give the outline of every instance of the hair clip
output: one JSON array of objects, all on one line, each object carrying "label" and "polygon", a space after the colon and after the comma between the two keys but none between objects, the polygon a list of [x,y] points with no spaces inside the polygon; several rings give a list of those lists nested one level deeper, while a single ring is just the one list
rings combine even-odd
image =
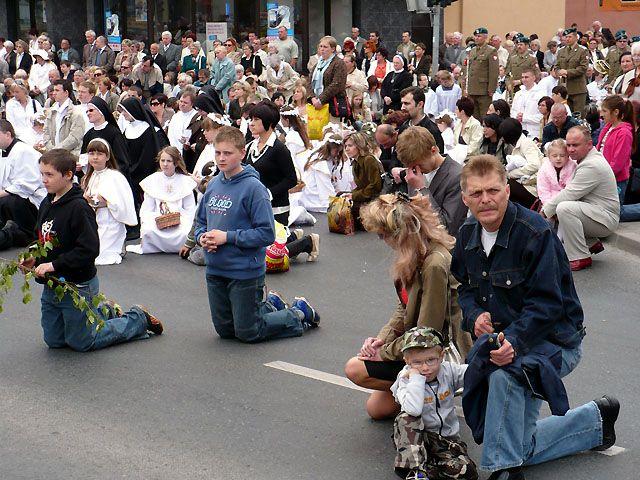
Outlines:
[{"label": "hair clip", "polygon": [[396,193],[396,199],[405,203],[410,203],[411,200],[408,194],[402,191]]}]

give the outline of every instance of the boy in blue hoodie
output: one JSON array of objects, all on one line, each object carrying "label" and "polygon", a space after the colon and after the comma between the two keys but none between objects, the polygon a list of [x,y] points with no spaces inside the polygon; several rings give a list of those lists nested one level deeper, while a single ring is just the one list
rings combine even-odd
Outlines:
[{"label": "boy in blue hoodie", "polygon": [[274,219],[267,189],[260,181],[258,173],[252,166],[241,164],[245,154],[245,138],[237,128],[223,127],[219,130],[215,143],[217,167],[222,174],[215,177],[209,184],[197,210],[195,240],[205,251],[207,288],[213,325],[221,338],[236,338],[244,342],[259,342],[267,339],[300,336],[304,331],[318,326],[320,317],[303,297],[296,297],[290,308],[277,292],[270,292],[265,302],[265,263],[266,247],[272,244],[275,238]]}]

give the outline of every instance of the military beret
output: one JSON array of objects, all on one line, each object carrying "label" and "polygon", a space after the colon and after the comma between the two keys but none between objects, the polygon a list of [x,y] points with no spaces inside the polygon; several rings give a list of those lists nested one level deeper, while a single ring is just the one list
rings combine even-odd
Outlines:
[{"label": "military beret", "polygon": [[524,35],[520,34],[519,35],[515,37],[514,41],[516,42],[514,43],[524,43],[529,44],[530,42],[530,38]]},{"label": "military beret", "polygon": [[632,42],[633,43],[640,42],[640,36],[633,36],[631,40]]},{"label": "military beret", "polygon": [[618,40],[625,40],[628,38],[627,34],[625,30],[621,29],[622,30],[618,30],[615,34],[615,39]]},{"label": "military beret", "polygon": [[479,27],[474,31],[474,35],[484,34],[488,34],[488,29],[485,27]]},{"label": "military beret", "polygon": [[571,27],[569,28],[568,28],[563,31],[563,35],[567,35],[573,33],[577,33],[577,29],[575,27]]},{"label": "military beret", "polygon": [[412,348],[432,348],[438,346],[444,347],[444,343],[441,333],[434,329],[427,327],[414,327],[405,333],[403,336],[401,351],[403,352]]}]

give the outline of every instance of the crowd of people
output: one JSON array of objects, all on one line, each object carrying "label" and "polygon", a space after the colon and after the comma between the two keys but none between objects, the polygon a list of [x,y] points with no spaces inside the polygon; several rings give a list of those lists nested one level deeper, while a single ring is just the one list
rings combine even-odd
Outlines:
[{"label": "crowd of people", "polygon": [[[584,333],[583,315],[570,272],[588,268],[620,221],[640,220],[640,89],[640,39],[620,30],[614,34],[594,21],[591,31],[579,32],[575,26],[559,30],[543,50],[539,36],[510,32],[503,38],[479,26],[464,43],[462,33],[446,33],[435,72],[425,43],[414,43],[407,31],[394,49],[373,32],[365,40],[357,27],[341,44],[332,36],[322,37],[304,69],[297,44],[282,27],[272,40],[249,33],[246,39],[201,42],[189,31],[177,40],[167,31],[152,45],[125,38],[118,53],[93,31],[86,31],[86,44],[76,51],[67,38],[53,39],[44,33],[29,40],[3,41],[0,56],[2,84],[0,131],[0,249],[26,246],[35,240],[56,242],[47,258],[22,263],[44,283],[42,323],[46,345],[85,351],[163,333],[162,322],[141,305],[126,312],[110,303],[102,329],[86,326],[69,296],[56,302],[56,287],[47,274],[73,282],[89,298],[98,292],[97,265],[121,264],[126,254],[168,253],[205,267],[212,322],[219,337],[251,342],[300,335],[319,326],[320,315],[303,296],[289,301],[265,287],[265,272],[286,271],[302,253],[311,263],[319,257],[320,237],[296,227],[317,222],[314,213],[326,213],[335,197],[348,201],[356,229],[377,233],[397,254],[392,274],[399,305],[391,319],[344,367],[353,383],[375,390],[366,405],[375,420],[395,416],[396,471],[406,478],[477,478],[477,469],[460,438],[452,395],[464,386],[463,407],[476,441],[485,439],[480,468],[492,472],[491,479],[523,479],[523,467],[585,450],[607,448],[614,444],[619,401],[606,396],[570,411],[561,379],[578,365]],[[554,416],[538,421],[541,397],[550,403]]]}]

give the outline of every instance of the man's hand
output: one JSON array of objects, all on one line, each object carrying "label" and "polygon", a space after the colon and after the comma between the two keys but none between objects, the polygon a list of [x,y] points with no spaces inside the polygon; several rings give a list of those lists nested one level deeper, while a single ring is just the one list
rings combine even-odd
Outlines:
[{"label": "man's hand", "polygon": [[320,100],[318,98],[314,97],[312,100],[312,103],[314,107],[318,110],[322,108],[322,104]]},{"label": "man's hand", "polygon": [[567,75],[567,70],[565,69],[561,69],[556,71],[557,75],[561,77],[566,77]]},{"label": "man's hand", "polygon": [[211,253],[211,252],[215,252],[217,250],[217,246],[210,237],[210,232],[205,232],[200,236],[199,241],[200,245],[202,246],[204,250]]},{"label": "man's hand", "polygon": [[407,169],[400,167],[396,167],[392,168],[391,173],[394,179],[395,183],[399,184],[403,181],[401,180],[400,173]]},{"label": "man's hand", "polygon": [[36,262],[35,258],[31,257],[20,262],[19,267],[22,272],[22,273],[26,273],[32,269],[34,268]]},{"label": "man's hand", "polygon": [[384,101],[386,105],[390,105],[392,103],[392,99],[390,97],[386,96],[385,98],[384,96]]},{"label": "man's hand", "polygon": [[179,256],[184,259],[187,259],[191,250],[191,248],[184,245],[183,245],[180,250],[179,252]]},{"label": "man's hand", "polygon": [[370,360],[377,355],[379,357],[379,350],[384,343],[384,341],[379,339],[375,337],[370,337],[365,340],[357,358]]},{"label": "man's hand", "polygon": [[420,166],[416,165],[416,166],[407,169],[407,173],[405,178],[408,185],[414,189],[419,190],[426,187],[425,179],[421,170]]},{"label": "man's hand", "polygon": [[408,379],[412,375],[422,375],[418,370],[414,368],[410,368],[404,375],[404,377]]},{"label": "man's hand", "polygon": [[475,322],[474,327],[474,333],[476,337],[479,337],[483,334],[489,334],[495,332],[491,320],[491,316],[489,312],[484,312],[478,316]]},{"label": "man's hand", "polygon": [[515,356],[515,352],[512,346],[509,341],[504,338],[504,334],[501,332],[498,337],[501,344],[501,346],[498,350],[494,350],[490,352],[490,359],[492,363],[499,366],[503,366],[508,365],[513,362]]},{"label": "man's hand", "polygon": [[54,272],[54,268],[51,262],[47,262],[49,263],[44,263],[36,267],[34,274],[39,277],[44,277],[47,273],[51,273]]}]

